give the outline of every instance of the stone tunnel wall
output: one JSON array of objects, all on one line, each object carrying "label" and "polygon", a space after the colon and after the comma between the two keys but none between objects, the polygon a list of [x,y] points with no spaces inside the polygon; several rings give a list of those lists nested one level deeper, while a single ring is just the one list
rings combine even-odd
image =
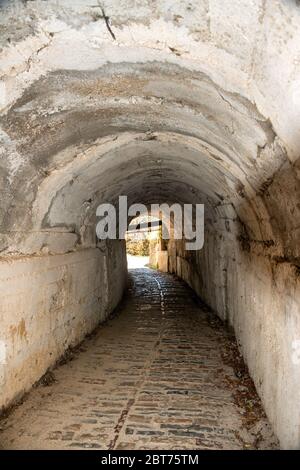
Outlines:
[{"label": "stone tunnel wall", "polygon": [[0,262],[0,312],[1,334],[0,351],[1,355],[0,372],[1,393],[0,398],[0,409],[23,395],[65,352],[69,347],[77,344],[112,312],[122,297],[126,282],[127,269],[124,245],[115,241],[102,248],[85,249],[65,254],[24,257],[12,260],[5,259]]},{"label": "stone tunnel wall", "polygon": [[203,250],[193,253],[184,250],[182,241],[169,241],[169,270],[185,280],[197,293],[221,318],[233,327],[242,353],[263,402],[264,407],[283,448],[300,448],[300,405],[299,396],[300,384],[298,342],[300,335],[300,279],[298,267],[288,262],[271,261],[268,257],[256,253],[253,248],[239,245],[230,234],[214,232],[208,230],[205,235],[205,242]]},{"label": "stone tunnel wall", "polygon": [[[28,294],[25,276],[17,277],[20,269],[27,267],[29,281],[41,268],[45,277],[52,262],[66,263],[66,285],[70,287],[85,274],[92,278],[93,292],[103,295],[103,288],[95,284],[105,253],[92,248],[95,244],[96,208],[102,203],[117,204],[119,195],[127,195],[129,203],[204,203],[208,222],[204,250],[196,254],[184,253],[179,246],[170,259],[170,269],[188,281],[213,308],[233,325],[250,370],[283,447],[300,447],[299,366],[292,362],[294,340],[299,342],[300,190],[300,92],[300,9],[298,0],[185,0],[103,1],[103,9],[84,0],[33,0],[29,2],[12,0],[1,2],[0,28],[0,179],[1,193],[0,216],[0,248],[3,270],[1,314],[2,350],[8,364],[1,365],[1,398],[4,404],[28,387],[59,355],[69,343],[76,342],[112,308],[109,298],[98,308],[77,303],[74,324],[70,319],[68,340],[39,366],[32,365],[43,356],[36,350],[44,343],[51,345],[56,337],[48,327],[55,316],[49,311],[52,285],[28,282]],[[106,279],[112,280],[110,294],[116,304],[122,290],[113,276],[123,273],[123,257],[118,264],[115,248],[111,248]],[[84,260],[83,247],[99,259],[99,265],[77,263],[78,274],[67,264],[76,256]],[[63,322],[70,314],[68,290],[58,318]],[[43,310],[37,307],[33,288],[41,295],[45,289]],[[83,323],[83,311],[94,311],[92,322]],[[17,279],[15,297],[6,294],[13,289],[13,279]],[[45,252],[72,254],[46,256]],[[40,315],[41,323],[33,317],[32,311]],[[79,332],[80,320],[84,328]]]}]

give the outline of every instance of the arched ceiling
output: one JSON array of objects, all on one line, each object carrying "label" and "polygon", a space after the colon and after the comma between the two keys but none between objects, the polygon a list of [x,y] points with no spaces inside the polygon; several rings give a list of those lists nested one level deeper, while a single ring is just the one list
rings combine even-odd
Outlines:
[{"label": "arched ceiling", "polygon": [[[2,197],[1,208],[2,253],[38,252],[47,245],[54,252],[72,249],[78,244],[93,243],[96,206],[102,202],[115,202],[120,194],[128,195],[129,203],[138,202],[148,204],[155,202],[205,203],[207,220],[216,225],[225,219],[241,221],[254,240],[275,240],[275,249],[279,254],[285,247],[297,255],[297,221],[299,193],[300,99],[297,82],[300,88],[300,9],[295,2],[197,0],[187,2],[149,1],[133,2],[105,1],[102,8],[83,1],[64,1],[5,2],[1,38],[3,49],[0,57],[2,114],[0,119],[2,147],[1,174]],[[285,234],[280,231],[282,213],[285,219]],[[19,29],[14,23],[20,14]]]}]

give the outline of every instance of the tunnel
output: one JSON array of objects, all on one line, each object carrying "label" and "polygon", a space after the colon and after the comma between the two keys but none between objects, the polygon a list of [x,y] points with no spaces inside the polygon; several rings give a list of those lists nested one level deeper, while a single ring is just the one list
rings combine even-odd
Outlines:
[{"label": "tunnel", "polygon": [[[206,331],[206,327],[193,327],[190,299],[196,297],[234,336],[273,433],[282,449],[300,448],[300,109],[300,5],[298,0],[173,0],[104,0],[100,3],[81,0],[1,1],[0,20],[1,193],[0,212],[0,332],[0,407],[4,413],[29,394],[32,387],[72,349],[109,319],[129,289],[125,240],[98,241],[96,236],[97,208],[101,203],[118,204],[119,196],[126,195],[129,204],[205,204],[205,236],[202,250],[187,251],[182,240],[169,240],[167,254],[167,272],[141,270],[130,274],[129,290],[131,297],[143,284],[149,287],[148,298],[138,297],[145,315],[149,298],[159,306],[164,284],[169,290],[165,301],[171,305],[172,282],[185,291],[186,321],[192,331]],[[120,314],[120,321],[126,330],[125,318]],[[122,333],[116,327],[115,342]],[[150,334],[156,326],[148,323]]]}]

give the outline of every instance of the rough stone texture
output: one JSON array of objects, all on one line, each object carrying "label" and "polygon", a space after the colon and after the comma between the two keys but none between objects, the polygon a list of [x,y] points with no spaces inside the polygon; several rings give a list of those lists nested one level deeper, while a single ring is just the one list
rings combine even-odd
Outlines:
[{"label": "rough stone texture", "polygon": [[168,272],[168,252],[166,251],[160,251],[158,257],[158,267],[160,271],[164,272]]},{"label": "rough stone texture", "polygon": [[168,272],[168,263],[169,257],[167,249],[163,250],[161,248],[161,241],[159,240],[154,240],[150,243],[149,264],[152,268],[156,268],[163,272]]},{"label": "rough stone texture", "polygon": [[231,449],[276,448],[278,444],[260,406],[260,402],[247,373],[243,368],[234,341],[215,316],[199,305],[189,289],[181,282],[166,274],[144,269],[132,270],[131,285],[128,297],[116,317],[99,329],[93,338],[83,343],[70,362],[54,370],[50,381],[32,391],[23,404],[14,411],[8,419],[0,421],[0,445],[6,449],[211,449]]},{"label": "rough stone texture", "polygon": [[[17,400],[25,392],[42,376],[47,368],[54,365],[69,347],[77,344],[101,322],[105,320],[121,299],[126,283],[126,259],[123,254],[124,252],[118,243],[110,244],[110,250],[88,249],[63,255],[39,256],[28,258],[22,257],[11,262],[4,260],[0,262],[0,307],[1,339],[3,347],[0,368],[0,408],[5,407],[13,400]],[[113,262],[113,258],[118,258],[118,264]],[[123,269],[119,268],[123,258]]]},{"label": "rough stone texture", "polygon": [[55,254],[95,247],[95,209],[100,202],[116,202],[119,194],[128,194],[129,203],[177,202],[204,203],[207,227],[205,250],[193,259],[181,252],[172,259],[170,267],[194,285],[219,313],[233,324],[270,419],[283,447],[300,447],[299,368],[290,362],[291,339],[299,339],[300,175],[300,8],[297,0],[142,0],[103,0],[103,7],[110,24],[110,31],[99,7],[82,0],[17,1],[1,2],[0,39],[1,43],[0,122],[1,153],[0,158],[0,248],[3,258],[24,255]]}]

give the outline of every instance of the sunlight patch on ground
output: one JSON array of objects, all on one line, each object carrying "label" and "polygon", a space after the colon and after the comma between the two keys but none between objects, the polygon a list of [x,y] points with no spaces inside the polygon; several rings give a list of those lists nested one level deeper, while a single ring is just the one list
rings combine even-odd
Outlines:
[{"label": "sunlight patch on ground", "polygon": [[128,254],[127,253],[127,257],[128,269],[132,269],[148,267],[146,266],[149,262],[149,257],[147,256],[135,256]]}]

